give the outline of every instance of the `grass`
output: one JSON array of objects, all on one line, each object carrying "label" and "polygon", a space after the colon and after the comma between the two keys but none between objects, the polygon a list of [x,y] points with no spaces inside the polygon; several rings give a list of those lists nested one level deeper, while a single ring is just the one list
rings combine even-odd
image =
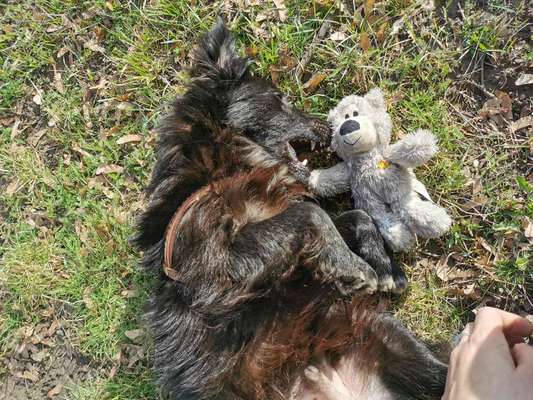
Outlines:
[{"label": "grass", "polygon": [[[20,329],[57,317],[75,335],[77,350],[109,369],[124,344],[130,343],[124,332],[140,327],[140,317],[150,281],[137,270],[138,254],[128,243],[135,217],[142,205],[142,194],[153,160],[153,128],[166,102],[181,92],[188,78],[183,70],[197,34],[211,26],[222,6],[216,3],[163,0],[149,2],[25,0],[0,4],[0,224],[0,353],[7,357],[20,337]],[[491,302],[515,311],[530,308],[533,275],[523,223],[533,216],[531,175],[525,166],[530,143],[522,132],[506,136],[491,122],[473,118],[485,100],[476,88],[465,83],[464,73],[475,79],[480,59],[489,58],[497,71],[507,69],[513,53],[521,44],[519,37],[500,28],[506,24],[519,32],[526,18],[503,0],[489,2],[492,19],[488,25],[481,24],[481,12],[468,3],[462,23],[447,17],[445,11],[426,12],[411,0],[376,2],[364,18],[359,10],[350,16],[333,1],[286,0],[288,19],[282,23],[269,2],[241,7],[231,1],[231,25],[244,52],[254,55],[253,69],[262,76],[277,73],[278,85],[302,109],[322,117],[344,94],[361,93],[378,84],[387,93],[396,137],[420,127],[432,129],[439,138],[441,152],[431,164],[416,170],[435,198],[452,212],[455,223],[450,233],[440,240],[421,242],[414,251],[401,257],[410,274],[410,290],[396,303],[397,315],[422,337],[432,341],[447,340],[470,316],[469,311],[478,304]],[[66,389],[68,399],[152,399],[156,393],[147,359],[129,368],[121,363],[115,375],[105,374]],[[332,32],[342,32],[342,40],[326,39],[319,43],[301,81],[294,78],[293,68],[305,52],[325,17],[333,19]],[[446,281],[438,278],[436,265],[449,254],[449,267],[474,272],[472,278]],[[302,88],[306,80],[317,72],[326,76],[316,92],[308,93]],[[116,140],[127,135],[139,135],[138,141],[119,145]],[[119,166],[114,173],[98,174],[100,167]],[[362,31],[369,37],[370,48],[362,50]],[[390,33],[398,25],[398,34]],[[531,60],[531,51],[523,57]]]}]

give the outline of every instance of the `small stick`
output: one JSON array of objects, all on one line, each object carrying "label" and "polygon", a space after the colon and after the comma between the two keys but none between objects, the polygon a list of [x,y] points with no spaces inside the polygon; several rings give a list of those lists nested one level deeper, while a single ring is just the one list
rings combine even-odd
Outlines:
[{"label": "small stick", "polygon": [[312,57],[315,48],[318,42],[324,38],[328,32],[331,26],[331,20],[325,19],[322,24],[310,45],[307,50],[303,55],[296,69],[295,74],[296,80],[300,81],[304,72]]}]

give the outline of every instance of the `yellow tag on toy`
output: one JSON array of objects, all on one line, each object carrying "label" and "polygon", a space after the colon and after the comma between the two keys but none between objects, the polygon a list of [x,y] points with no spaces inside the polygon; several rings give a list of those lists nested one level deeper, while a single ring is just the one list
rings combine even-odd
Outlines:
[{"label": "yellow tag on toy", "polygon": [[390,164],[390,162],[386,160],[380,160],[377,165],[378,168],[381,169],[385,169],[389,168]]}]

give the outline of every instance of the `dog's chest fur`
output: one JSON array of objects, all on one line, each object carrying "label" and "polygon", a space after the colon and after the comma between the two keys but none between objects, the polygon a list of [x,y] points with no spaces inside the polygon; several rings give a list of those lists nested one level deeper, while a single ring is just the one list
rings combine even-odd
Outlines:
[{"label": "dog's chest fur", "polygon": [[407,169],[396,164],[386,162],[380,150],[376,149],[362,155],[357,155],[347,161],[351,175],[351,184],[353,197],[356,202],[361,195],[368,195],[367,198],[373,198],[377,197],[390,204],[400,201],[409,194],[411,178]]}]

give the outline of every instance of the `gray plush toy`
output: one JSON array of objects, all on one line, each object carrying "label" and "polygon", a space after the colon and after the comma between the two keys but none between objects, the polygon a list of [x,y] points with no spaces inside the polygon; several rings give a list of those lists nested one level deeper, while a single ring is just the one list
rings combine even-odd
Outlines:
[{"label": "gray plush toy", "polygon": [[322,196],[331,196],[351,189],[355,208],[364,210],[373,218],[385,240],[394,251],[406,250],[411,244],[415,234],[429,238],[441,236],[450,228],[451,220],[445,209],[435,204],[430,198],[424,185],[416,179],[412,169],[428,161],[437,151],[436,139],[432,133],[426,130],[418,130],[393,144],[390,144],[392,123],[387,111],[383,95],[379,89],[375,88],[362,97],[353,95],[345,97],[329,114],[328,120],[331,125],[333,134],[331,147],[344,161],[328,169],[312,171],[309,180],[309,185],[314,192]]}]

